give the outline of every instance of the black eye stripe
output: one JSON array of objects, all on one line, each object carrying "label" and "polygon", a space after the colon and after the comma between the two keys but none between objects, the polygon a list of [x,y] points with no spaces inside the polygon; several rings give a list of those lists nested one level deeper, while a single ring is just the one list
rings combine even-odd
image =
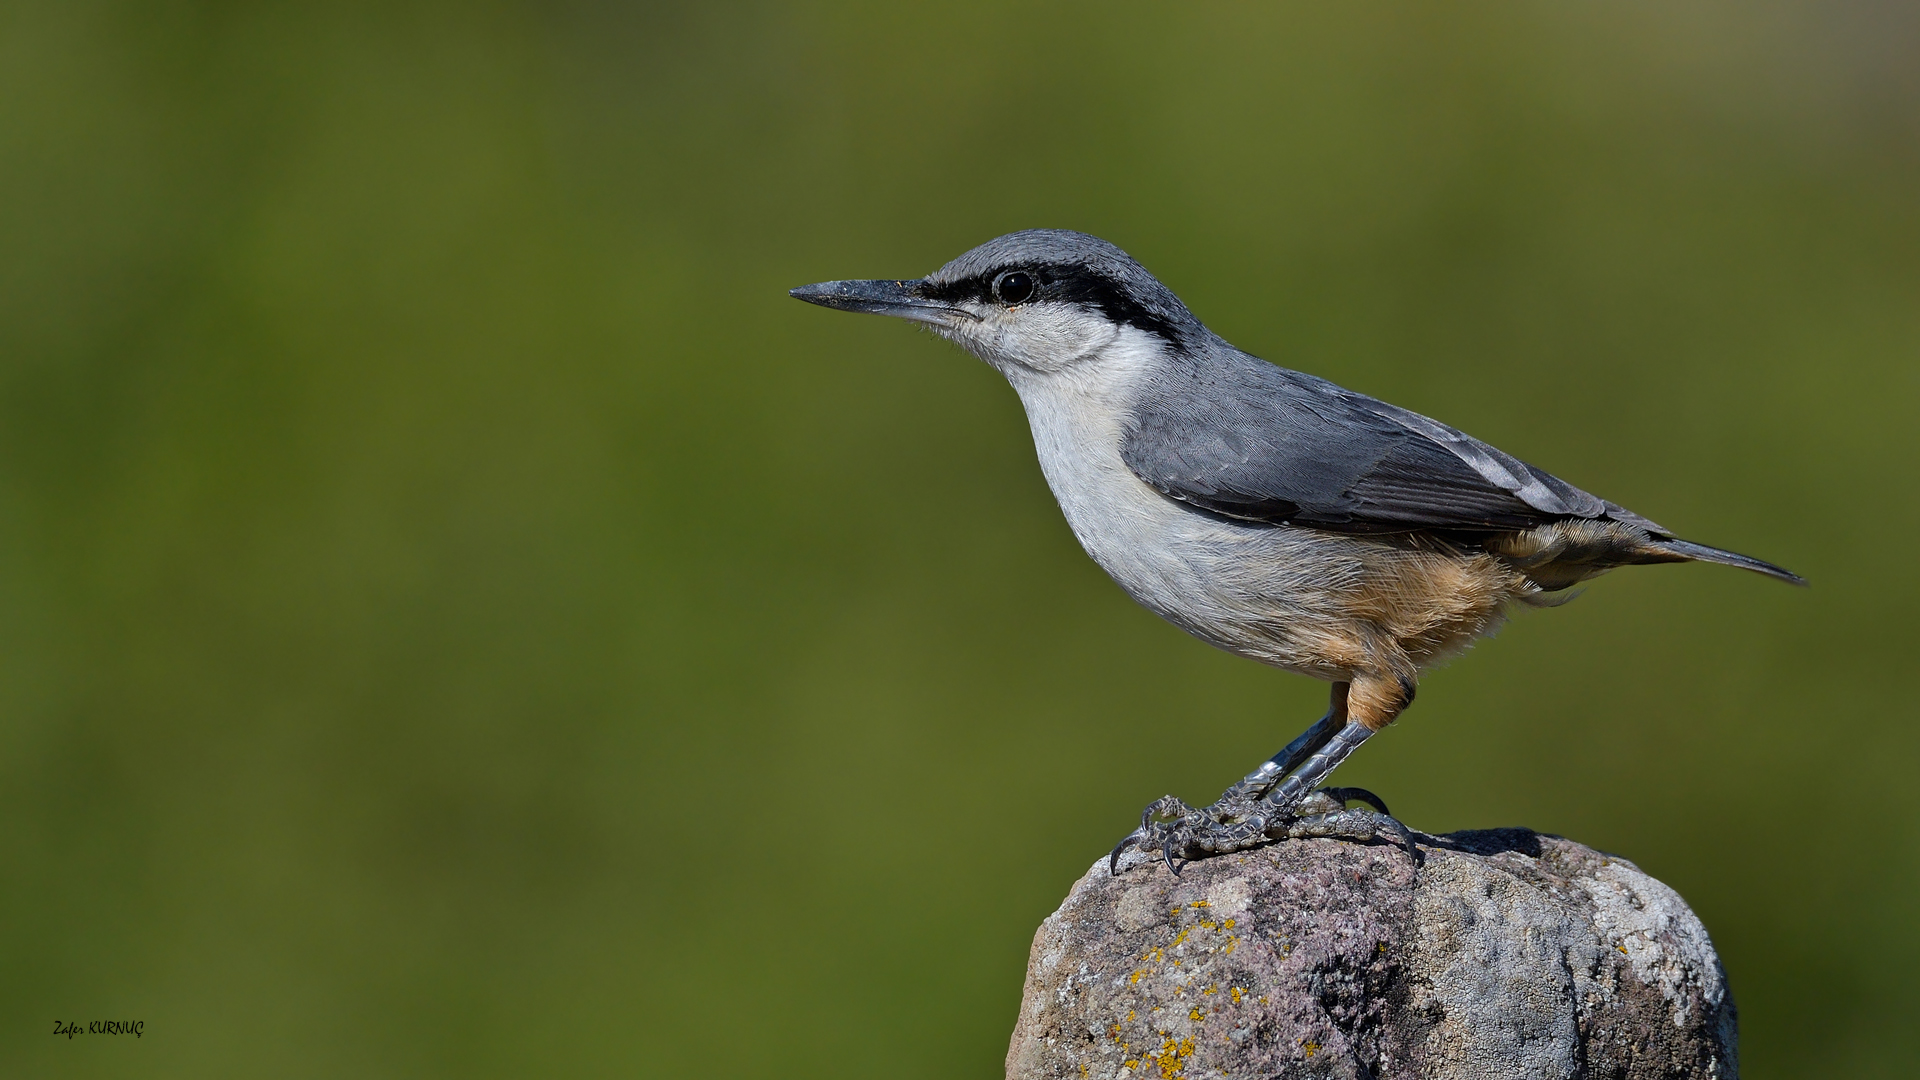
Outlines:
[{"label": "black eye stripe", "polygon": [[1034,282],[1028,300],[1069,302],[1096,309],[1108,318],[1175,342],[1179,335],[1173,318],[1134,299],[1121,284],[1089,266],[1072,264],[1046,264],[1022,267],[1007,267],[980,275],[938,284],[930,282],[922,289],[928,299],[1016,304],[996,294],[996,285],[1015,273],[1029,274]]}]

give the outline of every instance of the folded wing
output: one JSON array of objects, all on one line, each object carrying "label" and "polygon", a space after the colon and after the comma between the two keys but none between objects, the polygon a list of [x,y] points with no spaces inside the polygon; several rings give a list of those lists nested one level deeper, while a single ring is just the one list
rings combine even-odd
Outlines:
[{"label": "folded wing", "polygon": [[1233,518],[1353,532],[1428,530],[1483,532],[1517,530],[1567,518],[1610,518],[1664,533],[1656,526],[1444,424],[1323,381],[1225,348],[1210,356],[1184,358],[1135,401],[1123,428],[1122,457],[1137,476],[1171,498]]}]

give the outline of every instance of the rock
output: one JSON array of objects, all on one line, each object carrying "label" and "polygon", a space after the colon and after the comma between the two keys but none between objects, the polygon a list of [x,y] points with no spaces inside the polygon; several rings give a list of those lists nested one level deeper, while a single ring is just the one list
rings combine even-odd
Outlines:
[{"label": "rock", "polygon": [[1036,935],[1006,1071],[1012,1080],[1043,1078],[1431,1078],[1543,1080],[1737,1077],[1736,1014],[1723,971],[1702,923],[1674,891],[1627,862],[1566,840],[1518,828],[1421,837],[1421,863],[1399,847],[1322,840],[1292,841],[1185,865],[1178,879],[1154,859],[1129,854],[1116,878],[1101,860],[1084,876]]}]

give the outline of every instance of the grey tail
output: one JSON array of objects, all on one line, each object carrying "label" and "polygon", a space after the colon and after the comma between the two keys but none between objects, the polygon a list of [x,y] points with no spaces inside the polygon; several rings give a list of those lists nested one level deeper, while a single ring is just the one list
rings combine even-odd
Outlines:
[{"label": "grey tail", "polygon": [[1652,539],[1648,545],[1655,557],[1647,561],[1702,561],[1735,567],[1755,572],[1799,586],[1805,587],[1808,583],[1805,579],[1777,565],[1733,552],[1675,538]]}]

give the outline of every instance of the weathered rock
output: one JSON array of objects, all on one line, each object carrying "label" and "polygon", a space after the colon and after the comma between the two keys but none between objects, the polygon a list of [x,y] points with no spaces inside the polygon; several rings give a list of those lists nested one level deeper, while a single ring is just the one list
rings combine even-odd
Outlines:
[{"label": "weathered rock", "polygon": [[1184,866],[1179,879],[1145,856],[1128,856],[1117,878],[1100,862],[1081,879],[1035,937],[1019,1021],[1008,1056],[1009,1078],[1424,1078],[1544,1080],[1737,1077],[1736,1016],[1722,969],[1702,924],[1675,892],[1627,862],[1556,837],[1509,829],[1421,838],[1421,864],[1400,848],[1322,840],[1292,841]]}]

